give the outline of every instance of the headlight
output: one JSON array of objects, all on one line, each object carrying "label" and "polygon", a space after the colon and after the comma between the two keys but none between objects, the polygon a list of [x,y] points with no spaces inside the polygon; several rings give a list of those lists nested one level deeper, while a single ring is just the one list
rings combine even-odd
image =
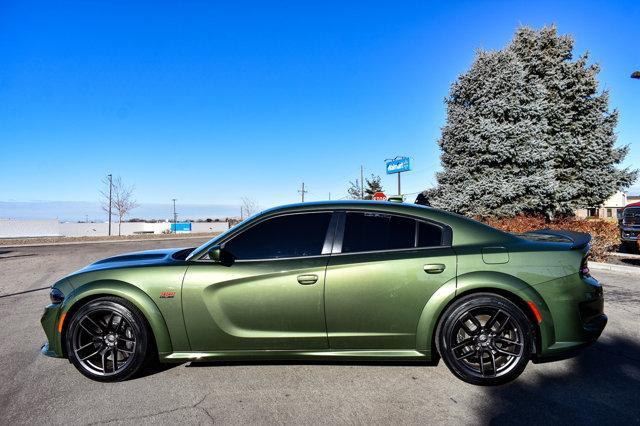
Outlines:
[{"label": "headlight", "polygon": [[52,288],[49,295],[50,299],[53,304],[57,304],[62,303],[65,297],[63,293],[58,289],[56,288]]}]

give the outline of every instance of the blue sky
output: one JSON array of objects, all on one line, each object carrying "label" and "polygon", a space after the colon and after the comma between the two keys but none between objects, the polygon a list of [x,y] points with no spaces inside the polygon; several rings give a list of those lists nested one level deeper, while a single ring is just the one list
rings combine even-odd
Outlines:
[{"label": "blue sky", "polygon": [[[415,170],[403,177],[403,192],[416,192],[432,185],[439,165],[437,139],[445,118],[444,99],[452,82],[470,66],[477,48],[497,49],[506,45],[519,25],[538,27],[555,22],[560,32],[576,36],[576,54],[589,49],[591,60],[601,64],[600,87],[611,91],[611,107],[620,110],[619,143],[632,145],[625,165],[640,165],[640,81],[628,78],[640,66],[638,36],[640,5],[635,1],[599,2],[329,2],[123,2],[36,2],[0,1],[0,202],[42,201],[97,202],[101,178],[109,172],[136,186],[136,198],[145,205],[166,203],[169,216],[172,197],[184,205],[209,204],[215,216],[218,206],[238,205],[242,196],[254,198],[264,207],[299,200],[298,187],[304,180],[310,200],[342,197],[363,164],[366,174],[381,174],[385,188],[394,189],[395,177],[384,176],[384,159],[398,155],[412,156]],[[11,217],[28,215],[34,205],[21,213],[11,210]]]}]

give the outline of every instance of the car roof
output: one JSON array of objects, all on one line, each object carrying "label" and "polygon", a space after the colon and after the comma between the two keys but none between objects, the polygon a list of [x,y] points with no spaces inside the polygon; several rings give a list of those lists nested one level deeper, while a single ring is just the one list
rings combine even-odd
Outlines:
[{"label": "car roof", "polygon": [[383,210],[396,211],[409,209],[415,214],[419,214],[420,211],[427,210],[435,210],[433,208],[421,205],[387,201],[363,200],[332,200],[327,201],[318,201],[299,203],[295,203],[274,207],[261,212],[261,214],[267,214],[279,212],[290,211],[318,210],[327,209],[344,209],[348,210],[352,209],[363,210]]}]

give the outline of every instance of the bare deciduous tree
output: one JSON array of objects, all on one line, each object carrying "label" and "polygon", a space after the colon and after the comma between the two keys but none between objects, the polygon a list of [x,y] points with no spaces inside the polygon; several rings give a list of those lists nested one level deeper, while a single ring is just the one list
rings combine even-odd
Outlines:
[{"label": "bare deciduous tree", "polygon": [[242,197],[241,200],[242,204],[241,205],[241,218],[248,217],[256,213],[260,210],[260,206],[255,200],[248,197]]},{"label": "bare deciduous tree", "polygon": [[348,193],[347,198],[350,199],[360,199],[362,198],[362,194],[360,181],[356,178],[355,182],[351,181],[349,181],[349,185],[350,185],[347,192]]},{"label": "bare deciduous tree", "polygon": [[[129,186],[125,184],[119,176],[112,179],[111,213],[118,216],[118,235],[121,236],[121,223],[126,215],[138,206],[137,202],[133,198],[133,192],[134,186]],[[101,207],[108,215],[109,211],[109,179],[105,178],[102,182],[107,188],[100,191],[101,197]]]}]

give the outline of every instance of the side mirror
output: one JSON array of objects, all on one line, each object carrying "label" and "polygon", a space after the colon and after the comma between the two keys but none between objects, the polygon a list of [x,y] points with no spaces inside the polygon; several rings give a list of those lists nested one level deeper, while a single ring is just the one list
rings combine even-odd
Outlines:
[{"label": "side mirror", "polygon": [[225,266],[230,266],[234,263],[235,259],[233,255],[222,248],[218,245],[213,245],[207,252],[208,258],[213,261],[221,264]]},{"label": "side mirror", "polygon": [[221,248],[219,245],[215,245],[210,248],[207,253],[209,259],[216,262],[220,262],[221,256]]}]

